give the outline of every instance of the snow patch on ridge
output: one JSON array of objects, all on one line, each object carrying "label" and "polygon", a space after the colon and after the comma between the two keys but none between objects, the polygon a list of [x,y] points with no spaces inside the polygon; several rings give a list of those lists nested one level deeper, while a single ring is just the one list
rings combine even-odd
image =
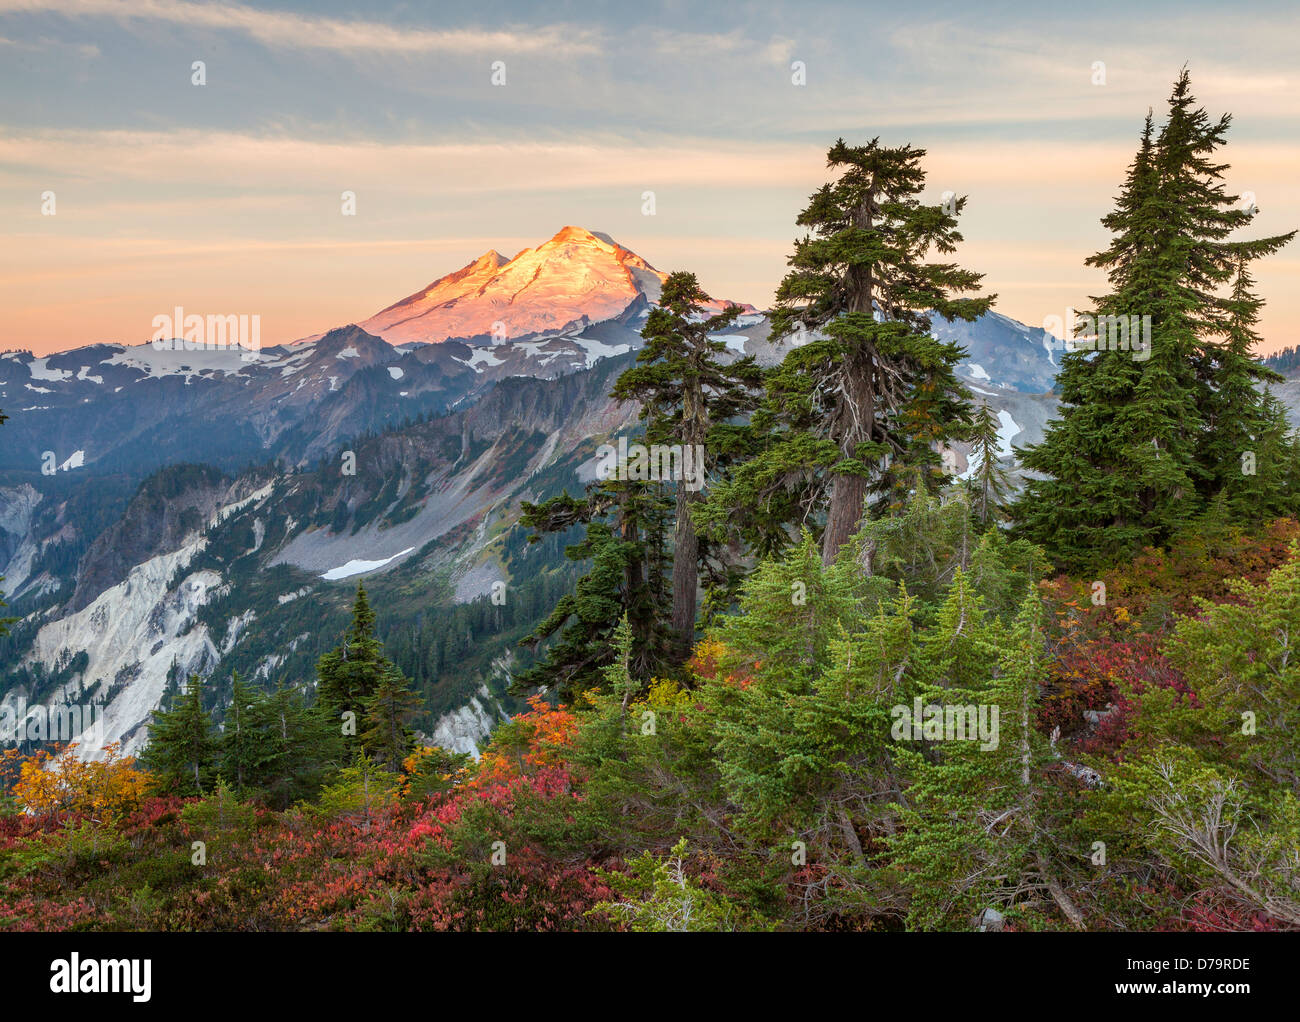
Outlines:
[{"label": "snow patch on ridge", "polygon": [[384,559],[371,561],[358,559],[350,560],[343,565],[329,570],[321,575],[322,579],[333,581],[381,568],[385,566],[394,560],[412,552],[415,548],[410,547]]},{"label": "snow patch on ridge", "polygon": [[48,356],[34,359],[27,365],[32,379],[45,381],[62,382],[72,377],[72,371],[48,367]]}]

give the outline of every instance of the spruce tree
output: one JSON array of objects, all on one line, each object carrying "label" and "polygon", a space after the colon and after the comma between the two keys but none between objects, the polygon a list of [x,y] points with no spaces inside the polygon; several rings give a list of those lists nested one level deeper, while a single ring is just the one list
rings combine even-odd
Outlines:
[{"label": "spruce tree", "polygon": [[[387,673],[395,668],[384,654],[382,644],[373,634],[375,615],[369,604],[363,585],[358,583],[351,626],[338,647],[321,656],[317,665],[317,703],[325,717],[342,730],[344,726],[344,715],[350,713],[358,731],[365,716],[370,698],[375,694]],[[345,753],[351,756],[359,744],[356,734],[345,735]]]},{"label": "spruce tree", "polygon": [[612,641],[619,620],[626,614],[634,641],[628,670],[642,687],[658,672],[670,670],[674,662],[668,578],[667,524],[672,508],[661,483],[612,478],[593,485],[581,499],[565,494],[537,505],[523,502],[521,523],[534,531],[528,542],[537,542],[545,535],[582,527],[585,533],[581,541],[565,548],[567,559],[591,564],[588,570],[520,645],[541,651],[541,660],[517,676],[511,690],[520,693],[540,687],[552,688],[566,701],[591,688],[603,688],[606,667],[614,657]]},{"label": "spruce tree", "polygon": [[[1218,292],[1239,274],[1241,264],[1277,250],[1292,234],[1245,242],[1226,239],[1254,216],[1222,187],[1225,165],[1213,160],[1231,122],[1227,114],[1215,121],[1195,105],[1185,69],[1171,94],[1168,117],[1157,136],[1150,113],[1116,207],[1102,222],[1113,234],[1109,247],[1086,261],[1107,271],[1111,291],[1094,299],[1092,350],[1066,352],[1058,379],[1061,396],[1060,418],[1049,424],[1041,443],[1018,454],[1032,474],[1012,513],[1022,534],[1045,547],[1059,565],[1076,568],[1103,566],[1133,554],[1144,545],[1164,543],[1200,511],[1222,456],[1209,417],[1221,424],[1249,411],[1214,402],[1217,389],[1227,381],[1236,393],[1242,366],[1234,357],[1224,361],[1215,337],[1230,329],[1231,315],[1248,311]],[[1135,348],[1134,326],[1143,338]]]},{"label": "spruce tree", "polygon": [[[732,324],[742,310],[733,305],[717,315],[705,316],[704,309],[709,299],[692,273],[674,272],[665,280],[657,306],[650,313],[641,335],[646,341],[635,366],[619,376],[611,396],[641,402],[648,444],[680,445],[702,482],[728,452],[728,441],[735,428],[731,420],[754,409],[763,374],[752,357],[728,361],[726,342],[710,337]],[[694,641],[701,560],[707,564],[711,552],[706,541],[702,549],[691,510],[705,495],[680,479],[675,481],[675,521],[672,586],[672,627],[676,637],[678,659],[685,660]],[[725,576],[726,567],[718,565],[711,574]]]},{"label": "spruce tree", "polygon": [[1003,516],[1003,503],[1009,487],[1007,474],[999,462],[1000,439],[997,424],[987,403],[981,403],[975,416],[970,436],[971,448],[969,456],[972,466],[967,485],[970,492],[973,516],[983,528],[996,524]]},{"label": "spruce tree", "polygon": [[[825,515],[821,557],[828,564],[859,526],[870,494],[888,503],[919,481],[929,488],[944,479],[934,446],[964,434],[969,424],[968,394],[952,372],[965,350],[930,336],[931,315],[973,320],[988,309],[994,296],[953,298],[979,289],[981,276],[950,262],[926,262],[930,252],[948,256],[962,239],[956,225],[966,197],[941,205],[924,205],[918,198],[925,185],[922,148],[881,146],[877,140],[852,148],[840,140],[828,152],[828,167],[841,173],[835,182],[818,189],[796,222],[812,232],[796,242],[790,271],[778,288],[771,335],[777,341],[796,333],[808,341],[793,349],[769,376],[765,406],[755,423],[769,430],[761,451],[726,494],[738,527],[768,530],[767,546],[781,545],[771,527],[799,523],[812,527]],[[767,516],[774,499],[786,522],[754,521],[750,509]]]},{"label": "spruce tree", "polygon": [[218,746],[211,720],[202,703],[202,684],[197,674],[191,674],[186,688],[172,708],[154,712],[149,732],[149,742],[140,758],[141,764],[151,774],[158,789],[186,796],[205,794],[216,771]]}]

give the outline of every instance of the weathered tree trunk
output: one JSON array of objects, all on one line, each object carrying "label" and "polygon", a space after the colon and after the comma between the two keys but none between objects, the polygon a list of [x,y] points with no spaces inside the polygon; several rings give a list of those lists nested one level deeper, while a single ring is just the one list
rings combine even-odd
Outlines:
[{"label": "weathered tree trunk", "polygon": [[690,517],[690,507],[698,495],[689,491],[679,482],[677,493],[673,572],[673,628],[679,647],[679,655],[684,659],[688,656],[694,640],[697,602],[699,542],[695,529]]},{"label": "weathered tree trunk", "polygon": [[[699,542],[690,514],[690,507],[701,495],[686,488],[687,478],[677,480],[673,573],[672,579],[673,593],[672,625],[680,657],[684,660],[689,654],[694,641],[697,604]],[[708,429],[707,412],[699,376],[688,376],[683,382],[683,411],[681,429],[683,445],[683,475],[706,472],[703,444]],[[692,458],[691,473],[686,472],[686,457]]]},{"label": "weathered tree trunk", "polygon": [[[874,391],[874,352],[869,348],[855,345],[844,359],[842,402],[837,415],[837,439],[841,454],[847,458],[855,458],[857,444],[870,440],[875,429],[876,405]],[[866,475],[843,474],[834,476],[822,549],[823,565],[831,564],[841,548],[857,530],[861,522],[868,484]],[[874,279],[869,267],[850,270],[848,282],[850,294],[849,311],[873,313]],[[872,225],[871,204],[875,196],[871,192],[858,208],[855,220],[858,226],[869,229]]]},{"label": "weathered tree trunk", "polygon": [[828,518],[823,538],[822,560],[824,565],[831,564],[841,548],[856,531],[860,523],[862,510],[866,495],[867,479],[859,475],[837,475],[833,481]]},{"label": "weathered tree trunk", "polygon": [[[858,444],[870,440],[875,429],[876,409],[875,395],[872,391],[872,353],[866,349],[851,354],[845,359],[843,406],[839,414],[839,448],[845,458],[855,458]],[[863,474],[839,474],[833,478],[826,529],[823,536],[822,556],[824,565],[831,565],[842,546],[854,535],[861,523],[869,479]]]}]

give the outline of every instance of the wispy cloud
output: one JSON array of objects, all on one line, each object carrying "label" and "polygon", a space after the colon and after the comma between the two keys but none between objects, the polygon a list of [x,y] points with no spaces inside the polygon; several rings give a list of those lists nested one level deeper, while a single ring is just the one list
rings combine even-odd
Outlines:
[{"label": "wispy cloud", "polygon": [[314,49],[416,54],[441,52],[520,53],[543,52],[570,55],[596,52],[600,46],[599,35],[589,28],[559,25],[513,29],[455,29],[439,30],[259,9],[232,3],[197,3],[180,0],[0,0],[0,12],[52,13],[71,18],[84,17],[112,18],[121,22],[144,21],[166,22],[191,28],[239,31],[267,46],[282,49]]},{"label": "wispy cloud", "polygon": [[423,192],[574,189],[619,185],[653,188],[674,184],[761,186],[804,183],[824,165],[824,147],[770,143],[726,144],[678,139],[661,143],[592,142],[574,143],[499,140],[446,143],[387,143],[364,139],[330,140],[184,129],[170,132],[131,131],[14,133],[0,131],[0,167],[13,168],[6,177],[29,176],[38,168],[63,168],[61,173],[96,180],[135,180],[160,185],[168,181],[273,188],[296,182],[353,188],[358,181],[381,183],[386,189],[410,187]]},{"label": "wispy cloud", "polygon": [[[22,133],[12,128],[0,128],[0,180],[31,182],[34,173],[49,172],[66,179],[230,186],[279,193],[292,184],[355,187],[357,182],[381,183],[387,189],[446,192],[513,190],[547,191],[634,185],[651,189],[674,185],[762,188],[809,185],[825,176],[825,144],[757,140],[741,142],[682,136],[629,141],[610,136],[574,143],[496,138],[443,143],[387,142],[363,138],[326,138],[185,129],[169,131],[49,131]],[[965,192],[975,187],[1038,188],[1059,192],[1074,185],[1114,189],[1134,151],[1128,142],[1096,142],[1082,148],[1050,140],[1005,142],[949,141],[931,145],[925,164],[935,187]],[[1300,142],[1246,140],[1232,145],[1233,176],[1253,191],[1281,193],[1300,158]]]},{"label": "wispy cloud", "polygon": [[100,54],[99,48],[93,44],[68,43],[61,40],[44,37],[33,40],[18,40],[0,36],[0,48],[14,49],[26,52],[38,52],[49,49],[64,48],[71,49],[83,57],[94,57]]}]

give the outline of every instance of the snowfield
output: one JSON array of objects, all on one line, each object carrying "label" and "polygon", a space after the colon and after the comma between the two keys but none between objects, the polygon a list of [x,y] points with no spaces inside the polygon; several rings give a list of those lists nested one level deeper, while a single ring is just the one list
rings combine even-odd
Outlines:
[{"label": "snowfield", "polygon": [[381,568],[393,561],[410,553],[416,548],[409,547],[387,558],[372,561],[356,559],[349,561],[343,565],[329,570],[320,576],[322,579],[333,581]]}]

